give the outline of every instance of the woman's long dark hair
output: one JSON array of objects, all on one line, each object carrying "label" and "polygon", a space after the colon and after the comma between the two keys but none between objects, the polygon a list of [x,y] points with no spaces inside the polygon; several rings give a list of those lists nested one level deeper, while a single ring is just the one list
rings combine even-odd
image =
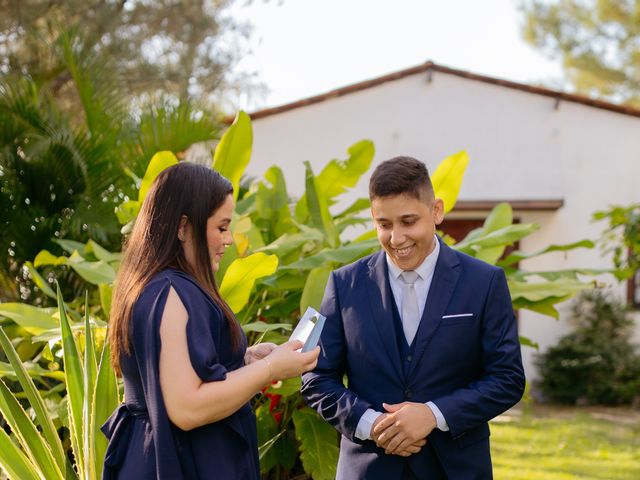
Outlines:
[{"label": "woman's long dark hair", "polygon": [[[207,245],[206,232],[207,221],[233,192],[232,184],[215,170],[207,167],[186,162],[182,162],[162,171],[149,189],[132,231],[125,244],[123,256],[115,283],[109,325],[109,339],[112,363],[116,372],[120,374],[120,356],[124,353],[131,354],[130,329],[133,307],[143,289],[151,278],[159,272],[170,267],[188,273],[208,292],[224,314],[228,323],[234,348],[240,343],[240,328],[233,313],[218,292]],[[178,235],[181,219],[184,214],[191,225],[196,265],[190,265],[187,261]]]}]

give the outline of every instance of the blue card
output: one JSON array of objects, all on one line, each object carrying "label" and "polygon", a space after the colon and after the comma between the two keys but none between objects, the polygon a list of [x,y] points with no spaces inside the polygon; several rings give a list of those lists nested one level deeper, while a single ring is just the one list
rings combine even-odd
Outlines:
[{"label": "blue card", "polygon": [[303,352],[312,350],[316,347],[319,341],[326,318],[326,317],[321,314],[311,307],[308,307],[306,311],[298,323],[289,340],[299,340],[305,344],[301,350]]}]

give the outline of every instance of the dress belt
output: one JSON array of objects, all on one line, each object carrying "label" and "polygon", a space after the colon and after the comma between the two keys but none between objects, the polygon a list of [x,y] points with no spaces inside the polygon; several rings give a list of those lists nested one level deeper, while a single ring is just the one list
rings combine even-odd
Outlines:
[{"label": "dress belt", "polygon": [[137,418],[148,419],[148,413],[146,409],[134,408],[124,403],[118,407],[101,428],[101,430],[109,440],[105,456],[105,470],[108,468],[118,469],[124,461],[128,447],[133,425],[132,420]]}]

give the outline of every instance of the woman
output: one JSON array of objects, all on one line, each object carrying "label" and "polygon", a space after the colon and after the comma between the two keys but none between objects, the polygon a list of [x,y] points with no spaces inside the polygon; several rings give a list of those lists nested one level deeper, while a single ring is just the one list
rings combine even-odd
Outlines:
[{"label": "woman", "polygon": [[248,348],[246,338],[229,307],[219,295],[214,276],[226,247],[232,243],[230,224],[234,206],[231,183],[213,169],[189,163],[181,163],[163,171],[151,186],[126,246],[115,287],[111,312],[109,337],[112,364],[124,379],[125,401],[103,426],[103,431],[109,439],[103,479],[259,479],[256,423],[249,401],[263,386],[275,380],[296,376],[315,367],[320,349],[300,354],[301,342],[291,342],[280,346],[261,344]]}]

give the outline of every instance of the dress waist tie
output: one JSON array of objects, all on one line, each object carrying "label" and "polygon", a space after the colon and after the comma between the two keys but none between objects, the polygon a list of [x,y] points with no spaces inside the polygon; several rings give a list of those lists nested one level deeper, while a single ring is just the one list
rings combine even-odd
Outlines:
[{"label": "dress waist tie", "polygon": [[[127,451],[133,427],[133,420],[137,418],[148,419],[148,413],[146,409],[135,408],[124,403],[123,402],[101,427],[101,431],[105,434],[109,441],[105,456],[105,475],[108,468],[117,471],[124,461]],[[102,478],[108,478],[107,474]]]}]

